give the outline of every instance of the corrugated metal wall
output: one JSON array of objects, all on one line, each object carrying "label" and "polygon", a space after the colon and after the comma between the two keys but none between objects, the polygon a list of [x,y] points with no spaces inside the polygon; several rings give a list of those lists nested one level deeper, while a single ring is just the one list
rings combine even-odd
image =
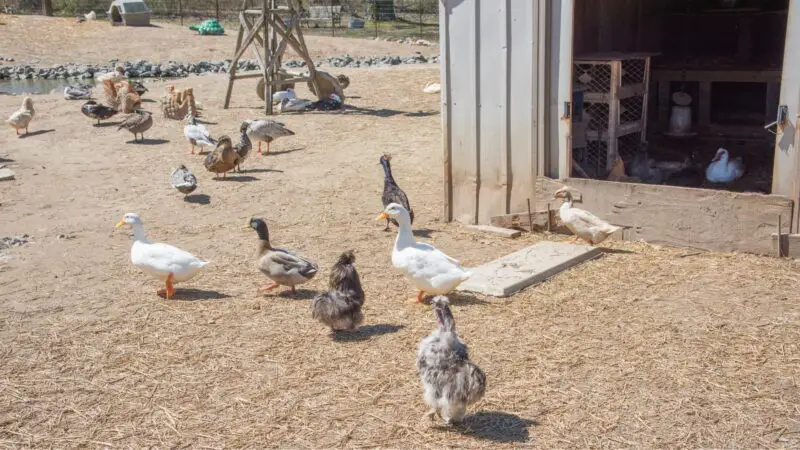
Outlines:
[{"label": "corrugated metal wall", "polygon": [[553,0],[440,0],[440,42],[442,53],[442,120],[445,174],[446,218],[469,223],[488,223],[492,216],[524,210],[529,197],[532,201],[536,176],[545,172],[545,141],[548,136],[545,112],[549,105],[546,25]]}]

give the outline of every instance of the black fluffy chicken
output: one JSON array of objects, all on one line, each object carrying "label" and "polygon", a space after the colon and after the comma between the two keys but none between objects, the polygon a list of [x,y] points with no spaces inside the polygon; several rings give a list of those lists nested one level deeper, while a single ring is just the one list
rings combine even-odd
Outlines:
[{"label": "black fluffy chicken", "polygon": [[355,257],[353,251],[348,251],[341,254],[338,260],[332,268],[329,280],[329,290],[315,297],[312,303],[312,317],[331,328],[332,332],[343,331],[352,331],[356,329],[363,319],[361,311],[365,296],[361,285],[359,276],[354,265]]},{"label": "black fluffy chicken", "polygon": [[[384,208],[393,203],[397,203],[403,206],[409,213],[411,224],[413,224],[414,214],[412,210],[407,196],[403,190],[396,183],[392,175],[390,163],[391,155],[385,154],[380,157],[380,163],[383,167],[385,176],[384,183],[384,190],[382,196],[382,200]],[[386,227],[384,231],[389,231],[389,223],[399,226],[398,222],[395,219],[387,218]]]}]

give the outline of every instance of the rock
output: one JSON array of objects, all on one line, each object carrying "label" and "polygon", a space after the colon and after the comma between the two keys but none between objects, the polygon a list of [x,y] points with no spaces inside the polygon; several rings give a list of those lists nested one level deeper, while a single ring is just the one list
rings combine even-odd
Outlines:
[{"label": "rock", "polygon": [[25,234],[20,236],[3,237],[0,241],[0,250],[9,248],[22,246],[28,243],[29,239],[29,235]]}]

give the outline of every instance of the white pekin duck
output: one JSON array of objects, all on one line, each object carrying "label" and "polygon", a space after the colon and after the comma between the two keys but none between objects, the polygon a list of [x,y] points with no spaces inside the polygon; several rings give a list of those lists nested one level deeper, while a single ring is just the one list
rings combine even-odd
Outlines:
[{"label": "white pekin duck", "polygon": [[408,275],[419,290],[419,294],[410,301],[422,303],[426,294],[443,295],[451,291],[470,277],[471,273],[460,265],[459,261],[449,256],[427,243],[416,242],[412,232],[409,212],[402,205],[395,203],[390,203],[376,219],[383,221],[390,217],[396,220],[399,224],[399,228],[392,254],[392,265]]},{"label": "white pekin duck", "polygon": [[716,183],[729,183],[743,176],[745,167],[740,156],[732,161],[729,160],[730,156],[727,149],[719,148],[714,157],[706,169],[706,178],[709,182]]},{"label": "white pekin duck", "polygon": [[147,240],[144,230],[143,222],[137,214],[128,212],[116,226],[117,228],[127,225],[133,227],[134,239],[131,250],[131,262],[145,273],[166,283],[166,289],[158,291],[158,295],[164,295],[168,299],[172,298],[176,291],[172,283],[187,281],[195,277],[208,262],[201,260],[185,251],[164,243],[153,243]]},{"label": "white pekin duck", "polygon": [[573,242],[580,238],[593,246],[605,240],[608,236],[622,228],[609,224],[588,211],[573,207],[573,202],[572,195],[567,186],[565,186],[554,193],[554,198],[562,198],[564,201],[559,210],[559,214],[562,221],[566,226],[574,235],[572,239]]}]

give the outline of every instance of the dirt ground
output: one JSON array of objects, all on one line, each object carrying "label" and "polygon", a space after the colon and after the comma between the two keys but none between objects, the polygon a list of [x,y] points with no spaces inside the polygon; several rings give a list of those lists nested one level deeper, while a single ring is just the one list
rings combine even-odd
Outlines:
[{"label": "dirt ground", "polygon": [[[0,264],[0,444],[7,447],[210,447],[214,448],[443,447],[797,447],[800,443],[798,373],[800,354],[798,263],[748,255],[704,254],[634,243],[608,242],[606,255],[505,300],[458,294],[451,299],[459,333],[488,377],[487,395],[471,409],[463,428],[441,429],[423,419],[422,389],[414,367],[417,343],[436,326],[429,308],[405,302],[415,291],[390,265],[394,235],[372,219],[382,210],[380,154],[391,151],[396,179],[410,196],[420,237],[472,267],[543,239],[564,239],[534,235],[511,240],[467,232],[461,225],[443,223],[439,98],[421,93],[424,83],[438,79],[437,67],[400,67],[343,71],[351,77],[347,112],[288,115],[281,118],[298,135],[275,141],[272,155],[247,160],[246,173],[218,182],[189,151],[180,122],[157,119],[144,144],[133,144],[131,135],[112,126],[96,127],[79,113],[79,104],[53,95],[35,96],[37,114],[28,137],[17,139],[8,127],[0,133],[1,157],[17,174],[17,180],[0,184],[0,236],[30,234],[31,244],[10,250],[10,261]],[[130,232],[113,228],[124,212],[140,212],[151,240],[172,243],[212,262],[198,278],[179,286],[177,298],[169,302],[154,295],[159,285],[132,267],[129,260]],[[359,334],[333,341],[324,327],[310,318],[310,298],[325,286],[329,266],[346,249],[354,249],[366,293],[365,322]],[[315,260],[323,270],[292,299],[256,293],[267,280],[254,269],[255,232],[241,229],[253,214],[267,219],[274,242]],[[182,79],[178,87],[193,86],[212,133],[234,135],[242,119],[261,117],[252,82],[236,86],[231,110],[221,110],[226,78],[214,76]],[[183,162],[199,176],[198,202],[187,202],[167,184],[170,170]],[[18,107],[18,97],[2,96],[0,110],[6,115]],[[144,103],[146,108],[158,112],[158,103]]]},{"label": "dirt ground", "polygon": [[[189,62],[231,59],[235,48],[238,27],[226,22],[226,34],[222,36],[202,36],[188,29],[189,21],[183,26],[174,23],[154,22],[152,27],[134,27],[112,26],[105,20],[88,21],[80,24],[69,18],[49,18],[42,16],[14,16],[2,15],[0,19],[0,36],[3,43],[0,56],[12,57],[16,60],[9,64],[40,64],[46,66],[65,63],[106,64],[112,59],[127,60],[146,59],[152,62],[164,63],[168,61]],[[358,45],[353,45],[353,38],[305,35],[306,44],[313,59],[348,54],[352,56],[409,56],[419,52],[425,55],[439,54],[438,47],[413,46],[390,42],[371,40],[358,40]],[[299,58],[290,47],[286,54],[286,59]],[[247,53],[244,58],[253,58],[252,54]]]}]

